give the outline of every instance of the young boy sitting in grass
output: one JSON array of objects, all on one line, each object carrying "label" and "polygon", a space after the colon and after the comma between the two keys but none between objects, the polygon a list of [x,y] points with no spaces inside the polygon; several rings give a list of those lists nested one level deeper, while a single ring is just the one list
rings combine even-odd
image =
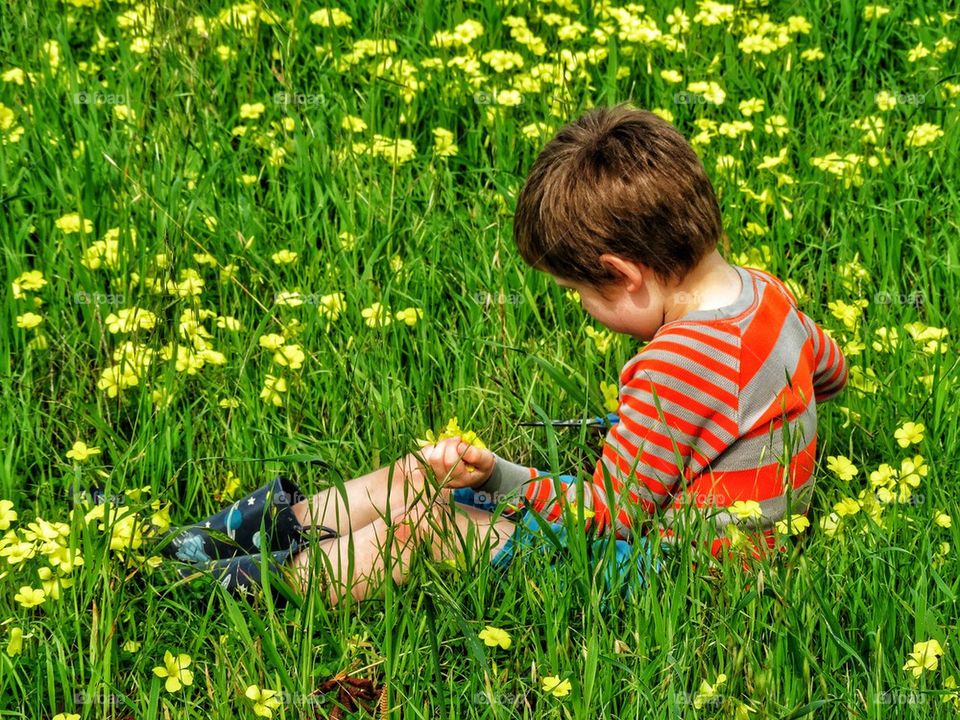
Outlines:
[{"label": "young boy sitting in grass", "polygon": [[[594,109],[559,130],[535,161],[517,201],[513,236],[526,263],[551,275],[560,286],[577,291],[586,312],[609,329],[649,343],[621,369],[618,421],[609,431],[592,478],[582,486],[586,525],[623,541],[640,540],[656,526],[664,543],[708,544],[711,555],[719,559],[733,540],[746,540],[754,556],[775,545],[775,524],[785,522],[788,528],[808,511],[814,484],[817,404],[836,395],[847,381],[846,363],[838,346],[801,310],[785,284],[763,271],[729,265],[716,249],[722,234],[720,207],[700,159],[674,127],[652,113],[624,105]],[[428,542],[434,559],[454,558],[461,549],[453,534],[485,542],[495,566],[510,562],[515,531],[535,524],[515,522],[511,510],[498,514],[461,502],[437,503],[430,475],[445,479],[445,488],[474,488],[500,499],[519,496],[556,528],[565,504],[578,500],[574,476],[554,478],[453,438],[427,447],[371,474],[346,482],[344,495],[334,487],[292,507],[303,527],[319,524],[335,528],[340,536],[317,543],[334,577],[329,600],[366,597],[374,590],[389,554],[394,579],[403,582],[414,546]],[[293,561],[304,590],[310,583],[311,550],[302,550]],[[430,518],[453,518],[457,529],[434,531]],[[382,551],[389,533],[395,537],[390,554]]]}]

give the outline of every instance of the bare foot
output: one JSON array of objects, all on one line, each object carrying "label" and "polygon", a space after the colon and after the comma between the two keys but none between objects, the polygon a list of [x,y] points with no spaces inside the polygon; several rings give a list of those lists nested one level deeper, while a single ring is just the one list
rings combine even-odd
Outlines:
[{"label": "bare foot", "polygon": [[[301,593],[306,594],[312,582],[316,583],[319,578],[329,587],[329,603],[334,606],[348,594],[357,600],[367,599],[378,591],[386,575],[387,557],[390,559],[391,575],[396,583],[402,584],[408,576],[414,548],[431,533],[431,515],[437,511],[433,508],[436,501],[421,500],[410,508],[396,512],[389,525],[381,517],[349,534],[317,543],[294,556],[291,563],[298,580]],[[318,558],[323,568],[311,576],[312,552],[321,551],[325,557]]]}]

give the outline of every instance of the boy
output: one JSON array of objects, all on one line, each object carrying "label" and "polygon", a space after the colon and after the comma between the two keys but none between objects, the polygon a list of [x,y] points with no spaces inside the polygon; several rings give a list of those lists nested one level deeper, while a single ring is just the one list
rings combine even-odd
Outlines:
[{"label": "boy", "polygon": [[[587,523],[624,541],[641,538],[651,516],[660,514],[659,530],[663,543],[692,542],[704,536],[687,523],[707,520],[710,553],[717,558],[731,541],[726,528],[734,522],[769,548],[774,546],[773,524],[806,514],[811,499],[816,441],[816,404],[835,396],[847,381],[846,363],[838,345],[802,312],[785,284],[765,272],[728,265],[716,248],[722,234],[721,211],[700,159],[673,126],[652,113],[622,105],[594,109],[561,129],[537,157],[518,199],[513,232],[521,255],[530,266],[549,273],[560,286],[578,291],[584,310],[610,329],[649,343],[621,370],[619,420],[610,430],[592,479],[582,485]],[[453,438],[344,484],[344,494],[333,487],[291,506],[302,528],[321,526],[337,536],[316,542],[333,585],[328,594],[332,604],[348,594],[359,600],[372,594],[389,554],[394,580],[402,582],[416,542],[428,542],[435,559],[455,556],[458,549],[447,532],[435,532],[421,520],[452,516],[460,535],[493,536],[489,549],[495,566],[510,562],[516,529],[530,525],[526,514],[523,525],[441,494],[455,513],[436,512],[445,505],[421,496],[432,488],[428,475],[444,478],[457,500],[466,499],[470,488],[499,497],[517,492],[551,524],[559,519],[563,503],[577,500],[577,487],[570,475],[556,480]],[[311,554],[301,546],[292,561],[304,591],[311,582]],[[389,537],[398,542],[387,555],[382,552]]]},{"label": "boy", "polygon": [[[583,484],[583,504],[594,514],[586,521],[627,541],[636,534],[637,524],[662,511],[659,531],[665,544],[693,538],[684,521],[698,518],[682,511],[691,506],[714,526],[709,551],[716,558],[731,541],[726,528],[733,522],[772,549],[776,522],[807,514],[814,485],[813,471],[816,448],[816,404],[837,395],[847,380],[846,362],[837,344],[800,310],[786,285],[765,272],[728,265],[716,248],[722,233],[720,209],[699,157],[671,125],[654,114],[623,105],[592,110],[559,131],[538,157],[518,198],[513,234],[525,262],[552,275],[560,286],[578,291],[584,309],[605,327],[650,342],[624,367],[620,376],[620,421],[608,432],[592,481]],[[555,482],[535,469],[517,465],[493,454],[460,445],[463,461],[481,470],[469,484],[494,497],[517,490],[550,523],[560,518],[562,501],[575,502],[578,491],[570,476],[560,477],[561,498],[556,498]],[[618,499],[616,515],[607,496],[607,477]],[[448,454],[438,472],[448,471],[457,458]],[[440,451],[431,449],[424,455],[435,462]]]},{"label": "boy", "polygon": [[[626,541],[640,535],[638,525],[660,512],[659,534],[665,544],[709,536],[709,553],[717,558],[731,542],[728,524],[743,530],[755,558],[762,553],[753,540],[772,549],[775,523],[807,514],[815,481],[816,405],[836,395],[847,382],[846,362],[837,344],[800,310],[786,285],[765,272],[728,265],[716,248],[724,230],[715,193],[698,156],[675,128],[655,114],[623,105],[595,109],[561,129],[537,157],[517,201],[513,235],[526,263],[551,275],[560,286],[576,290],[587,313],[612,330],[649,342],[620,372],[620,421],[610,429],[591,481],[583,484],[583,505],[594,514],[585,521]],[[535,469],[512,463],[490,452],[454,441],[423,449],[423,457],[438,477],[449,476],[448,487],[476,489],[497,498],[517,492],[549,523],[559,520],[562,502],[577,500],[577,486],[569,475],[554,481]],[[489,526],[499,534],[491,553],[496,566],[510,561],[513,529],[500,518]],[[485,527],[475,508],[458,504],[480,528]],[[707,532],[695,533],[688,523],[707,519]],[[606,490],[608,481],[617,498],[615,514]]]}]

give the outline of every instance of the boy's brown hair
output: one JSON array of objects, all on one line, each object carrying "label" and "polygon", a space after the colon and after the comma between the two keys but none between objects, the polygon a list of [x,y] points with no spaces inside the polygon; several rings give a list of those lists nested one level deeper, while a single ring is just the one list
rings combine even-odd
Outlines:
[{"label": "boy's brown hair", "polygon": [[525,263],[556,276],[600,288],[616,277],[598,258],[608,252],[648,266],[662,282],[682,279],[719,241],[723,232],[719,205],[702,163],[684,137],[669,123],[653,113],[624,104],[595,108],[560,129],[538,156],[519,195],[514,218],[514,237]]}]

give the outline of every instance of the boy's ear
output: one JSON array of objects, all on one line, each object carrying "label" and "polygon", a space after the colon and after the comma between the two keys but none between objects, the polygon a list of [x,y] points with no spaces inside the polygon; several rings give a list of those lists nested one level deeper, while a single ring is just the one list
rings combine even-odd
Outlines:
[{"label": "boy's ear", "polygon": [[626,290],[630,292],[635,292],[643,286],[644,282],[644,277],[641,265],[635,262],[609,253],[605,253],[599,257],[602,264],[606,266],[619,280],[614,282],[622,282],[626,284]]}]

